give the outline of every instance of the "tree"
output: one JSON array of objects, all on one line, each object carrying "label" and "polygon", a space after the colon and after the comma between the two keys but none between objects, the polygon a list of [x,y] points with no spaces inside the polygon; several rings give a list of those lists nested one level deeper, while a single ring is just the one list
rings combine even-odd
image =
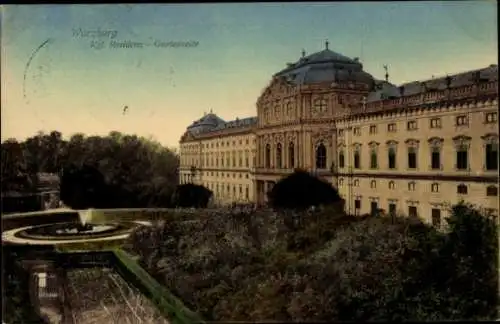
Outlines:
[{"label": "tree", "polygon": [[99,208],[103,203],[104,196],[107,190],[103,175],[94,167],[87,165],[80,167],[74,165],[70,165],[63,170],[60,185],[60,196],[65,205],[75,209]]},{"label": "tree", "polygon": [[[75,134],[67,141],[63,139],[61,132],[53,131],[48,134],[41,132],[21,143],[13,141],[2,143],[2,180],[2,187],[20,187],[12,175],[17,173],[11,170],[22,170],[28,177],[31,188],[36,188],[38,182],[37,174],[41,172],[52,173],[60,173],[65,167],[67,174],[64,186],[66,200],[72,200],[67,191],[70,186],[73,195],[79,190],[77,185],[70,185],[72,176],[77,178],[82,176],[81,171],[85,169],[84,173],[96,175],[95,170],[103,176],[107,195],[102,194],[100,205],[108,208],[131,207],[169,207],[171,203],[171,197],[178,182],[178,176],[177,171],[179,163],[178,156],[171,150],[164,147],[159,143],[150,138],[139,137],[135,135],[127,135],[114,131],[107,136],[86,136],[82,134]],[[81,203],[86,206],[89,201],[85,198],[86,203]],[[80,195],[88,189],[80,190]]]},{"label": "tree", "polygon": [[498,243],[498,220],[490,213],[474,206],[463,202],[452,207],[450,216],[447,220],[449,230],[444,247],[441,252],[441,258],[448,261],[440,265],[440,271],[447,274],[441,278],[443,284],[452,296],[456,296],[448,306],[456,310],[460,310],[458,319],[487,320],[495,319],[497,313],[499,276],[498,267],[499,250]]}]

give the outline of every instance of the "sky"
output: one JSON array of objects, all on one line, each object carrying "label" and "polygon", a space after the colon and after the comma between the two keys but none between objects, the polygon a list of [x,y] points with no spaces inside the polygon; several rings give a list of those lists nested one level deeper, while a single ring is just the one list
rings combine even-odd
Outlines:
[{"label": "sky", "polygon": [[[389,66],[390,81],[396,84],[485,67],[498,62],[497,1],[472,1],[364,2],[194,4],[41,5],[5,5],[1,7],[1,139],[14,138],[22,140],[41,131],[59,130],[66,138],[77,132],[92,135],[105,135],[114,130],[142,136],[151,136],[166,146],[177,147],[180,137],[188,125],[211,110],[225,120],[255,116],[257,98],[270,81],[272,75],[300,58],[302,49],[308,54],[323,50],[327,39],[331,50],[350,57],[359,57],[366,71],[381,80],[384,76],[383,64]],[[142,48],[121,48],[116,45],[125,42],[143,43]],[[167,42],[181,42],[190,46],[169,47]]]}]

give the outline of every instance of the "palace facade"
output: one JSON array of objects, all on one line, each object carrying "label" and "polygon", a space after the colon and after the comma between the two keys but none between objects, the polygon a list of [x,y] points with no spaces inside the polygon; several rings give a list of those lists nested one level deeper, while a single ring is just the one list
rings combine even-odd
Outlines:
[{"label": "palace facade", "polygon": [[351,213],[366,213],[379,208],[387,211],[424,216],[437,225],[449,206],[462,200],[498,212],[498,65],[492,65],[478,70],[422,81],[417,81],[397,86],[389,82],[387,72],[384,80],[379,80],[363,70],[363,66],[357,58],[352,59],[330,50],[327,42],[325,50],[306,56],[303,51],[301,58],[273,76],[270,83],[257,100],[257,116],[227,122],[211,112],[189,126],[180,141],[180,181],[202,184],[213,191],[215,202],[222,204],[239,201],[266,202],[266,192],[282,177],[292,173],[295,168],[306,169],[333,184],[346,201],[346,210]]}]

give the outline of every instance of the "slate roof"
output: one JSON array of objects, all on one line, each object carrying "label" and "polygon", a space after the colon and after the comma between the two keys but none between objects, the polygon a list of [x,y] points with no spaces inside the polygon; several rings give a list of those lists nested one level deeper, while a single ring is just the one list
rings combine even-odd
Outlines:
[{"label": "slate roof", "polygon": [[395,85],[387,81],[375,80],[374,87],[373,91],[368,94],[366,101],[371,102],[388,99],[401,97],[399,88]]},{"label": "slate roof", "polygon": [[450,82],[450,86],[451,88],[475,84],[477,79],[484,81],[491,81],[498,80],[498,65],[491,65],[485,68],[465,72],[453,75],[440,77],[422,81],[415,81],[399,85],[404,88],[404,95],[411,95],[420,93],[427,90],[443,90],[447,88],[447,82]]},{"label": "slate roof", "polygon": [[[305,84],[329,81],[344,81],[348,80],[366,83],[373,89],[366,98],[366,103],[382,100],[417,94],[425,91],[442,90],[449,86],[451,88],[474,84],[478,81],[490,82],[498,79],[498,65],[494,64],[484,68],[422,81],[416,81],[402,84],[398,86],[384,80],[376,80],[369,74],[362,70],[362,64],[355,60],[326,49],[322,51],[307,56],[274,75],[286,77],[289,82],[296,84]],[[226,129],[239,128],[256,125],[258,120],[254,117],[225,121],[213,113],[209,113],[189,126],[187,131],[192,134],[204,134]]]},{"label": "slate roof", "polygon": [[204,134],[226,129],[243,128],[252,126],[256,124],[258,120],[257,117],[250,117],[228,121],[227,122],[222,119],[215,114],[211,113],[206,115],[200,119],[196,121],[187,128],[187,131],[195,135]]}]

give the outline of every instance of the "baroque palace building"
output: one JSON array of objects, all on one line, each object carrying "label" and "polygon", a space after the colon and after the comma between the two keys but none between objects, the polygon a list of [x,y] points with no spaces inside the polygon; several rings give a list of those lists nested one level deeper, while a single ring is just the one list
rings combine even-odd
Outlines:
[{"label": "baroque palace building", "polygon": [[273,76],[270,83],[257,100],[257,116],[227,122],[211,112],[189,126],[180,141],[180,182],[202,184],[213,191],[215,202],[222,204],[241,201],[266,202],[266,193],[281,178],[293,172],[296,168],[306,169],[334,185],[346,201],[347,212],[352,214],[367,213],[377,209],[427,217],[430,222],[438,223],[449,205],[463,200],[498,213],[498,66],[494,65],[478,70],[422,81],[417,81],[396,86],[388,81],[387,66],[385,80],[378,80],[364,70],[358,58],[349,58],[330,50],[327,41],[325,50],[306,56],[303,50],[301,58]]}]

